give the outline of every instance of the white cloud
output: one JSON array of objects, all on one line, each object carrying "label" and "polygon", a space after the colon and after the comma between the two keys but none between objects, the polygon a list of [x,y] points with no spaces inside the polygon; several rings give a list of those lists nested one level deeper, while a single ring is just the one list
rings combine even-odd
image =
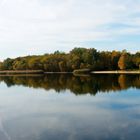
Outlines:
[{"label": "white cloud", "polygon": [[[125,1],[117,0],[86,0],[88,1],[82,0],[11,0],[1,0],[0,3],[0,49],[4,51],[0,53],[1,58],[12,57],[20,55],[26,55],[36,53],[45,53],[51,50],[55,50],[56,48],[62,50],[67,50],[71,49],[76,46],[70,46],[73,45],[78,45],[82,42],[87,41],[97,41],[108,40],[115,37],[119,35],[125,35],[128,33],[138,35],[140,28],[140,18],[137,14],[136,18],[134,15],[140,12],[140,0],[129,0]],[[127,27],[123,29],[114,30],[113,28],[109,30],[103,27],[104,25],[108,25],[113,23],[120,23],[132,25],[134,27]],[[9,49],[14,51],[7,53],[8,47]]]}]

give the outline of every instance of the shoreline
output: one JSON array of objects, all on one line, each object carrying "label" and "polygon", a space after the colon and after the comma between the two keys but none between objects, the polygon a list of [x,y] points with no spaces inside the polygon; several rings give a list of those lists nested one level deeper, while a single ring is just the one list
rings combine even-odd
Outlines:
[{"label": "shoreline", "polygon": [[[0,71],[0,76],[7,75],[7,76],[10,75],[15,75],[13,74],[18,75],[28,75],[32,74],[30,75],[35,75],[40,74],[38,75],[47,74],[74,74],[74,72],[45,72],[42,70],[21,70],[17,71],[16,69],[16,71],[10,70],[12,71],[8,70],[4,70],[6,71]],[[117,70],[113,71],[92,71],[88,73],[85,74],[140,74],[140,70],[127,70],[129,71],[125,70]],[[77,74],[80,75],[82,74]]]},{"label": "shoreline", "polygon": [[140,70],[127,70],[129,71],[123,70],[118,70],[114,71],[92,71],[91,74],[140,74]]}]

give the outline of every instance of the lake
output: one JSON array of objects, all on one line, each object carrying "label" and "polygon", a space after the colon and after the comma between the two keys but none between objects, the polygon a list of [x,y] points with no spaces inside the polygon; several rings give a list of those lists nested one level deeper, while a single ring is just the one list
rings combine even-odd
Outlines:
[{"label": "lake", "polygon": [[82,76],[82,77],[64,74],[63,75],[57,74],[49,74],[45,76],[41,75],[31,76],[33,75],[23,76],[0,76],[0,140],[140,140],[140,75],[100,75]]}]

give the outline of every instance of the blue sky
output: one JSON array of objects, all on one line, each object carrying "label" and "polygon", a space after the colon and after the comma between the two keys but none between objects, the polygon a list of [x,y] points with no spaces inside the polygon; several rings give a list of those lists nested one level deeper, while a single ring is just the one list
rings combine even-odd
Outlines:
[{"label": "blue sky", "polygon": [[0,59],[2,60],[8,57],[13,57],[36,54],[42,54],[52,52],[56,50],[65,51],[67,52],[75,47],[86,47],[88,48],[93,47],[99,50],[121,50],[126,49],[132,52],[140,51],[140,0],[124,0],[126,1],[118,0],[0,0]]}]

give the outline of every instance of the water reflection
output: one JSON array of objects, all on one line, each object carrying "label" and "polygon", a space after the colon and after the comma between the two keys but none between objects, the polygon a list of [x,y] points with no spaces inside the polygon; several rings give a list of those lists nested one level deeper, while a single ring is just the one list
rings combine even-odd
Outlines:
[{"label": "water reflection", "polygon": [[[76,77],[72,75],[50,75],[52,74],[44,76],[22,76],[0,77],[0,140],[139,140],[140,136],[139,129],[140,131],[140,96],[139,92],[140,84],[140,75],[95,75],[87,77]],[[97,94],[99,92],[107,92],[113,94]],[[86,93],[89,93],[97,96],[87,96]],[[84,94],[80,96],[75,96],[75,95]],[[5,82],[7,86],[4,84]],[[32,88],[25,88],[30,87]]]},{"label": "water reflection", "polygon": [[140,75],[95,75],[83,77],[78,77],[68,74],[70,75],[62,74],[64,75],[56,74],[47,74],[49,75],[41,76],[14,76],[0,77],[0,81],[4,81],[7,85],[9,87],[16,85],[22,85],[27,87],[38,88],[42,88],[46,90],[54,89],[58,93],[67,89],[68,89],[76,95],[89,93],[93,95],[97,94],[99,92],[104,92],[117,91],[126,89],[131,88],[135,88],[140,89]]}]

